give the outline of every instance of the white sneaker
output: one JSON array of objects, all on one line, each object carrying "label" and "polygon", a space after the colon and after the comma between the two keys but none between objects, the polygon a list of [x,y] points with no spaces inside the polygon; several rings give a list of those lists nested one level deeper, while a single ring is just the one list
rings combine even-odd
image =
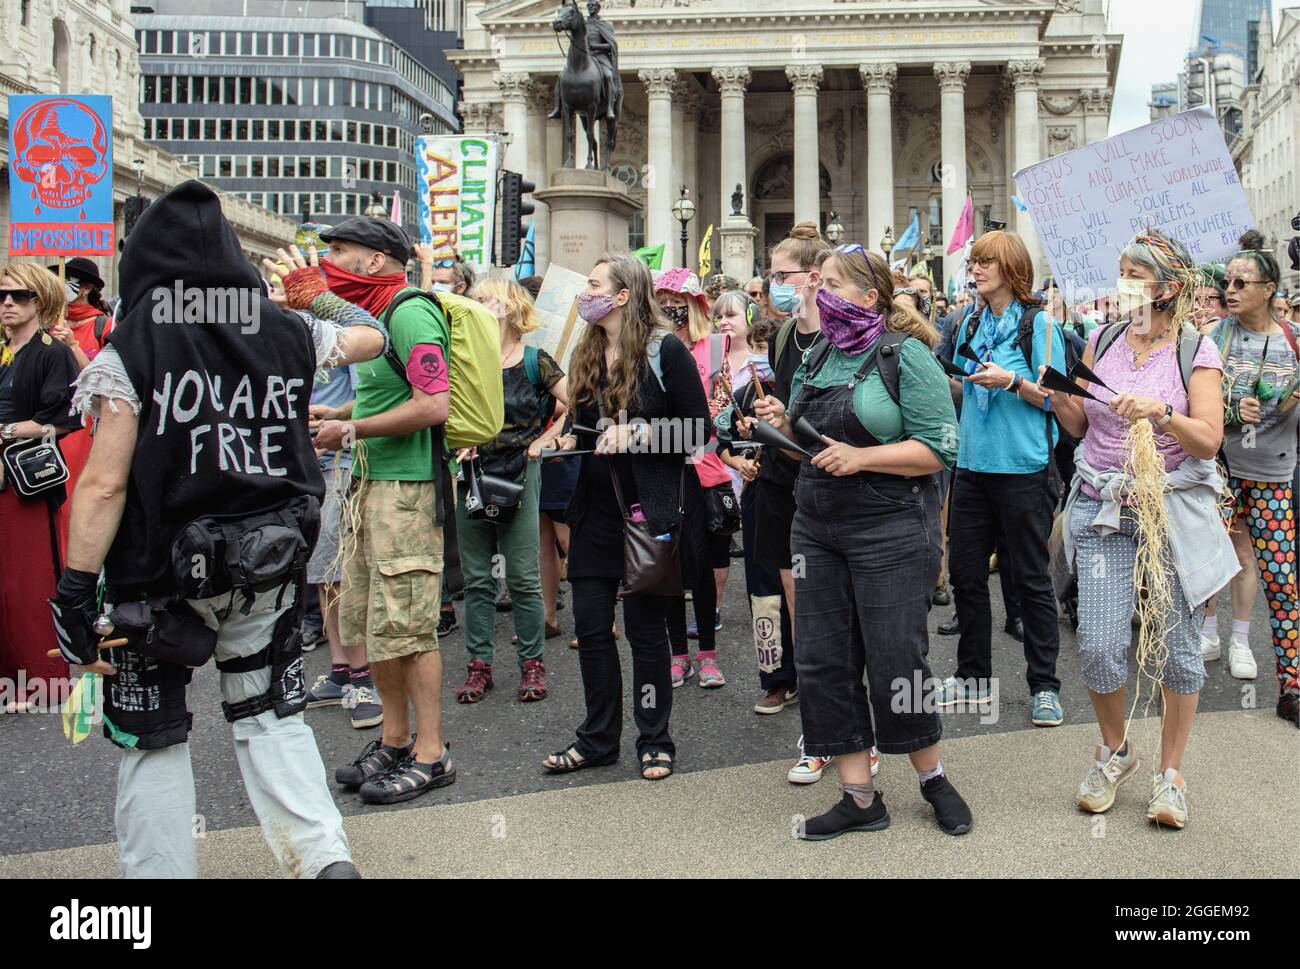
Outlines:
[{"label": "white sneaker", "polygon": [[1203,661],[1208,662],[1218,660],[1221,655],[1221,645],[1219,636],[1216,634],[1214,638],[1211,638],[1202,633],[1200,637]]},{"label": "white sneaker", "polygon": [[1229,669],[1232,677],[1244,680],[1254,680],[1257,675],[1257,665],[1248,643],[1242,642],[1234,638],[1230,641],[1229,652]]},{"label": "white sneaker", "polygon": [[1153,779],[1153,791],[1146,814],[1148,820],[1154,821],[1157,825],[1181,829],[1185,826],[1188,814],[1186,792],[1181,775],[1171,768],[1163,774],[1156,772]]},{"label": "white sneaker", "polygon": [[877,749],[873,746],[870,752],[870,767],[871,775],[873,778],[877,776],[880,768],[879,756]]},{"label": "white sneaker", "polygon": [[825,769],[832,761],[832,757],[819,757],[805,754],[803,750],[803,737],[801,736],[798,743],[801,755],[797,763],[787,772],[787,778],[790,783],[799,784],[809,784],[816,783],[821,777]]},{"label": "white sneaker", "polygon": [[[1104,764],[1095,758],[1084,780],[1080,785],[1076,797],[1076,804],[1081,810],[1098,814],[1108,811],[1114,804],[1117,788],[1137,770],[1139,761],[1135,747],[1130,739],[1127,754],[1113,753]],[[1097,749],[1097,757],[1101,752],[1100,745]]]}]

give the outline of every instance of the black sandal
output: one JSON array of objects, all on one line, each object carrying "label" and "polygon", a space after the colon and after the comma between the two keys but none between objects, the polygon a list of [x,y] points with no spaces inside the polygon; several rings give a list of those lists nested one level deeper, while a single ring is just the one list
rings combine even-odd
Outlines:
[{"label": "black sandal", "polygon": [[381,739],[372,740],[363,750],[360,756],[351,764],[338,768],[335,775],[336,781],[346,789],[356,789],[365,783],[385,774],[400,765],[412,752],[415,741],[415,735],[406,747],[396,747],[384,744]]},{"label": "black sandal", "polygon": [[[673,772],[673,761],[670,755],[660,751],[648,751],[641,757],[639,766],[641,777],[648,781],[659,781],[671,776]],[[646,771],[654,768],[667,768],[667,773],[656,776],[647,776]]]},{"label": "black sandal", "polygon": [[456,774],[450,760],[450,748],[448,743],[441,758],[432,764],[415,761],[413,753],[392,770],[363,784],[360,790],[361,800],[366,803],[381,804],[398,803],[412,799],[433,789],[446,786],[454,782]]},{"label": "black sandal", "polygon": [[590,758],[585,758],[580,755],[575,746],[571,746],[565,750],[556,752],[543,762],[543,767],[546,772],[553,774],[562,774],[574,772],[591,767],[606,766],[617,762],[617,755],[597,761]]}]

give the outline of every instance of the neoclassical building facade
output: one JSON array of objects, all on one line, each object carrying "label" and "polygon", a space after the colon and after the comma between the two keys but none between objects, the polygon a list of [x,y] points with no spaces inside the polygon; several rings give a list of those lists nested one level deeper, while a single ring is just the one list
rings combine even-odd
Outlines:
[{"label": "neoclassical building facade", "polygon": [[[666,260],[680,262],[680,229],[671,208],[684,185],[699,208],[688,228],[692,255],[705,228],[730,216],[737,185],[760,257],[797,220],[838,218],[848,239],[876,248],[888,224],[897,238],[917,211],[924,237],[938,249],[950,238],[969,190],[978,224],[993,218],[1028,231],[1028,219],[1012,205],[1012,173],[1028,164],[1105,137],[1122,39],[1108,34],[1101,0],[610,0],[601,13],[616,29],[625,100],[615,152],[603,162],[644,208],[633,223],[629,245],[666,243]],[[467,0],[464,50],[448,54],[465,78],[460,111],[467,132],[503,132],[505,165],[543,186],[562,158],[560,122],[546,120],[568,39],[552,31],[559,0]],[[539,260],[546,265],[546,214],[539,203]],[[585,164],[585,140],[579,136],[578,165]]]}]

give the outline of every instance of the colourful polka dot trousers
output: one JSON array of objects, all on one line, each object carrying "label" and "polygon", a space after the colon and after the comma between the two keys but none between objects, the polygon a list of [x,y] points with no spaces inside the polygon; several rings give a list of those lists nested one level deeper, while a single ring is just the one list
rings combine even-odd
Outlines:
[{"label": "colourful polka dot trousers", "polygon": [[1229,477],[1229,485],[1235,499],[1234,521],[1237,528],[1245,517],[1266,596],[1280,688],[1283,692],[1298,689],[1297,678],[1297,640],[1300,633],[1300,612],[1297,607],[1296,533],[1291,482],[1260,482]]}]

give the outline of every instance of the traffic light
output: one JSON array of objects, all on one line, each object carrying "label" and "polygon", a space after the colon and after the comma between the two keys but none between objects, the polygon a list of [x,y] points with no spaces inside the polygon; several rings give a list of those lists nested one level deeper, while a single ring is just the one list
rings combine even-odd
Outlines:
[{"label": "traffic light", "polygon": [[124,225],[122,237],[119,241],[119,251],[125,240],[132,232],[138,220],[150,203],[149,199],[137,195],[128,197],[124,200],[123,209],[123,221]]},{"label": "traffic light", "polygon": [[514,266],[519,260],[522,241],[526,232],[521,220],[535,211],[534,205],[523,198],[535,190],[535,184],[523,178],[519,173],[503,170],[501,190],[501,266]]}]

